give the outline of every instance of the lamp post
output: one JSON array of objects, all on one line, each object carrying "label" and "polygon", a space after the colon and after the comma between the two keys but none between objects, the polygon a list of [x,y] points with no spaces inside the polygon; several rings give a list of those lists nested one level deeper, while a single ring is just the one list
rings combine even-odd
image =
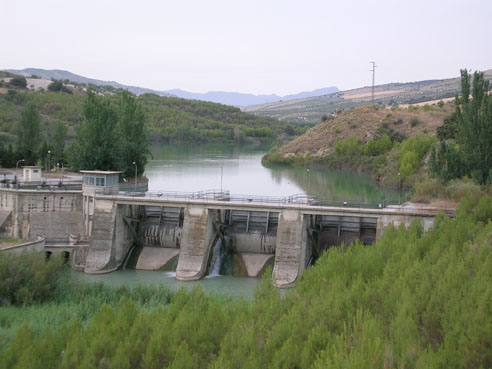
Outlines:
[{"label": "lamp post", "polygon": [[25,162],[25,160],[23,159],[21,159],[17,161],[16,164],[16,172],[18,169],[18,164],[21,162]]},{"label": "lamp post", "polygon": [[307,171],[308,177],[308,197],[310,193],[310,170],[309,168],[305,171]]},{"label": "lamp post", "polygon": [[398,174],[398,184],[399,200],[399,205],[401,205],[401,176],[399,171]]},{"label": "lamp post", "polygon": [[[15,181],[17,184],[17,176],[18,164],[21,162],[25,162],[25,160],[23,159],[21,159],[16,162],[16,168]],[[26,180],[24,179],[23,179],[24,181]]]},{"label": "lamp post", "polygon": [[51,152],[52,151],[48,150],[48,170],[49,174],[51,172],[51,168],[50,157]]},{"label": "lamp post", "polygon": [[223,183],[223,167],[221,164],[220,169],[221,174],[220,185],[220,191],[222,195]]},{"label": "lamp post", "polygon": [[133,165],[135,165],[135,193],[137,190],[137,165],[135,161],[134,160]]}]

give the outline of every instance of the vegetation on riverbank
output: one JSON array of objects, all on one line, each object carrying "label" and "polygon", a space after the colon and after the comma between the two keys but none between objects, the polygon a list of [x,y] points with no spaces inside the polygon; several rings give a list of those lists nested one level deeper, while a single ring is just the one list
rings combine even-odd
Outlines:
[{"label": "vegetation on riverbank", "polygon": [[222,301],[197,289],[190,292],[180,291],[161,304],[146,305],[127,295],[116,304],[105,304],[82,323],[78,318],[56,326],[46,324],[44,329],[23,325],[0,354],[0,368],[295,368],[486,368],[492,366],[492,249],[490,245],[492,230],[492,197],[467,195],[463,200],[455,218],[451,219],[441,215],[436,218],[434,227],[424,233],[421,223],[417,221],[407,230],[402,227],[388,229],[382,239],[369,247],[356,243],[349,246],[330,249],[307,271],[294,289],[283,296],[265,278],[257,290],[253,301]]},{"label": "vegetation on riverbank", "polygon": [[358,139],[353,137],[338,139],[335,144],[333,152],[325,156],[315,156],[310,153],[282,156],[276,147],[263,157],[262,162],[266,165],[275,164],[298,165],[317,165],[340,169],[349,168],[359,170],[369,170],[376,179],[388,185],[397,185],[400,180],[403,185],[409,186],[414,183],[423,159],[436,140],[433,136],[417,135],[402,141],[392,141],[385,132],[382,136],[372,139],[365,143]]},{"label": "vegetation on riverbank", "polygon": [[[146,125],[152,141],[190,141],[211,142],[259,140],[271,141],[279,135],[293,136],[303,133],[306,129],[300,124],[282,122],[274,119],[241,112],[239,108],[215,103],[177,98],[165,97],[147,93],[137,97],[137,101],[141,104],[143,112],[146,117]],[[29,103],[33,104],[40,114],[41,122],[41,141],[45,141],[51,146],[56,123],[62,123],[67,130],[67,138],[73,138],[75,127],[83,121],[85,94],[76,93],[68,94],[61,91],[55,92],[51,91],[37,92],[10,86],[8,91],[0,91],[0,132],[5,143],[15,144],[17,132],[17,126],[23,111]],[[96,95],[105,95],[114,103],[118,100],[118,96],[123,90],[110,89],[106,90],[98,88]]]}]

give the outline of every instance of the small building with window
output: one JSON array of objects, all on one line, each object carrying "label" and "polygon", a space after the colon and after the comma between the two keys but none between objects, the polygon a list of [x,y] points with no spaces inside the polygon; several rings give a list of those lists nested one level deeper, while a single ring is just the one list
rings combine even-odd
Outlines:
[{"label": "small building with window", "polygon": [[86,170],[81,171],[83,178],[82,190],[83,198],[83,208],[84,222],[86,229],[87,235],[90,235],[92,230],[92,220],[94,212],[94,197],[96,193],[106,195],[117,194],[119,191],[119,179],[120,171],[108,171]]},{"label": "small building with window", "polygon": [[24,166],[23,169],[23,181],[26,182],[40,182],[42,181],[41,174],[41,167],[37,166]]},{"label": "small building with window", "polygon": [[82,190],[84,195],[89,195],[93,196],[96,192],[102,194],[113,194],[118,193],[119,189],[119,179],[120,171],[109,171],[87,170],[81,171],[83,178],[83,186]]}]

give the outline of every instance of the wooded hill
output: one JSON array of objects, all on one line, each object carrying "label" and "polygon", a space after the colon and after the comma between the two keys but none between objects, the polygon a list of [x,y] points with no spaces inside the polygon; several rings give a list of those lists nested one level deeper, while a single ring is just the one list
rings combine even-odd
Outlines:
[{"label": "wooded hill", "polygon": [[[146,116],[146,120],[150,135],[150,139],[156,141],[166,140],[171,141],[234,141],[241,142],[245,141],[272,140],[279,135],[294,136],[302,133],[306,130],[302,126],[241,112],[239,108],[213,103],[158,96],[153,94],[142,94],[138,99]],[[3,143],[14,143],[16,127],[22,112],[28,101],[33,101],[41,115],[42,125],[45,129],[46,139],[50,141],[55,123],[61,120],[68,128],[68,137],[73,136],[73,128],[83,120],[83,104],[85,100],[85,94],[46,91],[42,92],[30,91],[24,88],[10,86],[5,80],[0,83],[0,137]],[[98,94],[108,95],[115,99],[118,91],[113,89],[106,91],[99,89]]]}]

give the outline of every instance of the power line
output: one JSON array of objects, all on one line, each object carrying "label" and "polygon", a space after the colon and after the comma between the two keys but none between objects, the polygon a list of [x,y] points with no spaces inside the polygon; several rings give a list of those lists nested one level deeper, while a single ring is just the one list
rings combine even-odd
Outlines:
[{"label": "power line", "polygon": [[372,70],[369,71],[372,71],[372,87],[371,91],[372,105],[374,105],[375,93],[375,70],[377,66],[376,65],[374,61],[369,62],[372,63]]}]

